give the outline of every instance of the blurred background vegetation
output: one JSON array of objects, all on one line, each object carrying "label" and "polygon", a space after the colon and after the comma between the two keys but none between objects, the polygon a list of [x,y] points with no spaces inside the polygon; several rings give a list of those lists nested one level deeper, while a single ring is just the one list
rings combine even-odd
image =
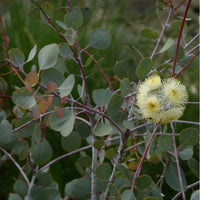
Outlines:
[{"label": "blurred background vegetation", "polygon": [[[96,28],[103,27],[108,32],[111,37],[112,42],[109,48],[105,50],[99,50],[87,49],[97,60],[104,57],[104,61],[102,64],[103,69],[109,76],[112,81],[114,77],[113,69],[117,61],[127,58],[131,56],[126,46],[131,47],[135,46],[145,56],[150,56],[155,45],[155,40],[142,37],[141,32],[142,29],[148,27],[159,33],[162,28],[160,24],[165,22],[168,12],[168,8],[167,1],[143,0],[125,0],[121,1],[117,0],[72,0],[72,7],[77,5],[90,8],[92,17],[88,25],[79,32],[80,47],[85,47],[88,42],[90,33]],[[36,12],[34,16],[30,11],[34,6],[30,0],[8,0],[8,7],[3,16],[3,20],[9,40],[9,49],[14,48],[20,48],[27,57],[32,47],[37,44],[39,49],[48,44],[53,43],[61,43],[63,42],[56,33],[39,19]],[[54,179],[59,184],[61,192],[63,193],[65,183],[80,175],[73,166],[78,156],[76,155],[59,162],[52,166],[51,173]],[[0,199],[6,199],[8,194],[12,189],[12,185],[18,174],[17,170],[10,161],[3,165],[0,164]],[[199,79],[198,66],[195,67],[198,69],[194,72],[186,72],[181,78],[189,91],[190,101],[199,101],[198,91]],[[187,32],[186,43],[197,34],[199,24],[198,19],[199,7],[198,0],[193,0],[192,5],[187,17],[193,19],[187,23]],[[90,92],[95,88],[104,88],[109,86],[99,70],[95,70],[94,75],[89,77],[88,82]],[[66,11],[63,5],[66,5],[67,0],[48,0],[53,4],[55,9],[54,20],[63,20]],[[63,151],[60,145],[60,136],[54,134],[49,131],[47,134],[48,139],[54,148],[54,157],[61,155]],[[188,105],[185,114],[185,120],[197,121],[199,112],[196,106]],[[173,26],[166,34],[163,41],[170,37],[176,40],[178,33],[178,26]],[[168,59],[168,55],[163,55],[155,58],[154,63],[157,66],[164,61]],[[182,16],[184,11],[184,7],[178,10],[172,21],[178,19],[178,16]],[[149,171],[152,167],[159,168],[156,164],[149,163],[143,170]],[[4,54],[3,45],[3,38],[0,36],[0,54]],[[5,76],[4,78],[14,82],[18,82],[15,76]],[[25,71],[31,67],[38,62],[35,58],[31,63],[27,65]],[[76,70],[72,63],[68,62],[66,67],[70,70]],[[188,184],[192,183],[194,178],[191,172],[188,171],[190,178]],[[90,64],[87,69],[88,73],[92,70],[93,64]],[[183,125],[178,125],[177,131],[183,129]],[[117,90],[118,84],[116,80],[113,85]],[[168,199],[175,194],[168,191],[169,196]],[[89,56],[83,55],[84,62]],[[0,69],[0,73],[3,73],[5,69]],[[160,5],[163,9],[158,9]]]}]

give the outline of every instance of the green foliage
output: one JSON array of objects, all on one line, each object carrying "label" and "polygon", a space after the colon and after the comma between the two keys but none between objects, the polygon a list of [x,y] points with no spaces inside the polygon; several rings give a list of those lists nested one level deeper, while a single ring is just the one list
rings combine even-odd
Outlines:
[{"label": "green foliage", "polygon": [[[198,123],[196,106],[198,99],[197,85],[198,77],[194,73],[198,73],[197,40],[197,16],[192,2],[185,21],[184,17],[186,4],[176,9],[178,2],[172,1],[173,11],[171,16],[166,15],[172,9],[168,3],[161,1],[155,3],[143,0],[139,3],[135,0],[129,0],[116,4],[115,0],[79,1],[24,1],[0,0],[0,27],[1,31],[0,44],[0,145],[0,170],[2,177],[0,184],[4,186],[0,193],[0,199],[17,200],[27,199],[36,200],[58,200],[63,199],[92,200],[118,200],[153,200],[172,199],[179,192],[186,195],[186,199],[197,200],[200,192],[196,188],[199,179],[198,146],[199,132],[195,127]],[[149,122],[144,119],[138,107],[138,90],[140,83],[153,73],[158,74],[163,79],[177,76],[186,87],[189,95],[189,103],[185,104],[186,110],[181,120],[170,121],[171,125],[152,124],[150,117],[145,117]],[[157,89],[149,91],[150,84],[143,87],[150,97],[152,92],[159,93]],[[144,107],[152,106],[143,98]],[[183,32],[179,29],[184,22]],[[180,179],[182,179],[183,189],[181,188]],[[181,178],[177,172],[181,170]],[[162,105],[164,111],[167,105]],[[164,95],[158,94],[161,99]]]}]

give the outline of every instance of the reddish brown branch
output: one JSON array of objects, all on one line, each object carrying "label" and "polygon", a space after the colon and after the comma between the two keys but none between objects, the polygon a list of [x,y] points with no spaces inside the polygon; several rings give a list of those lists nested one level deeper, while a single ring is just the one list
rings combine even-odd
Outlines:
[{"label": "reddish brown branch", "polygon": [[198,55],[200,52],[200,51],[199,49],[196,53],[190,60],[181,70],[181,71],[173,77],[177,78],[184,70],[186,70],[193,61]]},{"label": "reddish brown branch", "polygon": [[178,36],[176,47],[174,57],[173,65],[172,70],[172,75],[171,73],[172,78],[174,76],[176,64],[177,60],[178,52],[180,44],[180,42],[181,38],[184,25],[188,10],[190,6],[190,4],[192,0],[189,0],[186,7],[182,21]]},{"label": "reddish brown branch", "polygon": [[184,0],[179,4],[179,5],[174,8],[174,10],[176,10],[186,1]]}]

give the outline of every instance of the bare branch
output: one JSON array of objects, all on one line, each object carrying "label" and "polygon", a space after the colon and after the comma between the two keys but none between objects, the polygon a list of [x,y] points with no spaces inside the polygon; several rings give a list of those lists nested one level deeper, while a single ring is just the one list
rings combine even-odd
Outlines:
[{"label": "bare branch", "polygon": [[171,122],[170,125],[171,125],[172,133],[173,144],[174,150],[176,161],[176,162],[178,173],[179,180],[180,184],[181,192],[183,200],[186,200],[184,189],[183,184],[181,173],[180,165],[179,163],[178,152],[176,144],[175,135],[174,136],[175,131],[174,129],[173,122]]}]

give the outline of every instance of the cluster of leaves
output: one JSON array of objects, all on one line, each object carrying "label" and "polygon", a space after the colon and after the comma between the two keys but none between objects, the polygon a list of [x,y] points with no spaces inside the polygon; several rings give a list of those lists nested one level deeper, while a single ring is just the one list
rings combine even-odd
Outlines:
[{"label": "cluster of leaves", "polygon": [[[6,105],[1,107],[0,114],[0,134],[1,166],[9,159],[17,167],[19,171],[8,199],[13,200],[27,199],[35,200],[39,199],[52,200],[69,199],[94,199],[151,200],[168,199],[171,191],[184,199],[185,191],[198,185],[198,171],[199,165],[197,159],[198,130],[194,126],[199,123],[184,121],[176,121],[171,124],[171,128],[167,125],[153,124],[144,120],[135,102],[137,93],[138,84],[153,72],[157,72],[162,77],[179,76],[185,70],[195,71],[198,65],[197,53],[188,49],[189,43],[193,43],[194,39],[180,45],[177,42],[177,35],[166,39],[162,38],[169,21],[164,25],[163,32],[160,36],[156,31],[145,27],[140,32],[142,38],[153,43],[159,38],[156,44],[160,44],[163,39],[163,46],[158,53],[156,48],[151,55],[145,56],[136,47],[127,47],[128,58],[118,61],[114,67],[115,78],[117,83],[115,89],[101,66],[104,62],[102,57],[98,61],[88,51],[93,48],[102,50],[108,48],[111,42],[111,38],[107,32],[101,28],[96,29],[91,32],[87,43],[84,47],[80,47],[79,34],[84,31],[85,26],[89,24],[92,14],[90,9],[76,6],[72,7],[69,0],[62,21],[54,19],[54,6],[48,2],[39,3],[32,0],[32,7],[28,14],[31,17],[40,17],[43,22],[55,31],[56,35],[62,39],[62,43],[52,43],[46,45],[39,49],[36,44],[30,51],[26,59],[24,52],[18,48],[8,49],[8,41],[1,16],[1,27],[4,45],[2,52],[1,65],[6,74],[5,78],[0,77],[0,100]],[[79,174],[72,180],[68,180],[64,185],[58,185],[58,181],[54,180],[54,174],[51,170],[54,164],[74,154],[80,154],[73,161],[73,166]],[[99,69],[108,83],[108,88],[94,89],[90,94],[87,78],[92,76]],[[160,13],[163,7],[169,10],[168,21],[175,11],[169,4],[159,3],[157,9]],[[175,134],[174,127],[175,123],[190,123],[191,126]],[[57,155],[56,151],[57,147],[51,140],[52,135],[56,135],[63,154]],[[181,19],[171,21],[172,28],[185,21]],[[199,193],[197,189],[193,194],[189,193],[190,199],[198,199]],[[0,11],[2,16],[7,2],[1,1],[2,5]],[[183,40],[187,40],[187,27],[185,26]],[[20,82],[7,80],[7,77],[20,80]],[[151,167],[158,167],[158,171],[152,171]],[[65,187],[63,195],[59,187]],[[189,175],[185,175],[186,170],[191,171]],[[193,176],[194,182],[188,179]],[[92,69],[86,74],[87,68]],[[172,58],[176,58],[174,64]],[[62,168],[58,173],[66,168]],[[82,58],[86,55],[87,59]]]}]

